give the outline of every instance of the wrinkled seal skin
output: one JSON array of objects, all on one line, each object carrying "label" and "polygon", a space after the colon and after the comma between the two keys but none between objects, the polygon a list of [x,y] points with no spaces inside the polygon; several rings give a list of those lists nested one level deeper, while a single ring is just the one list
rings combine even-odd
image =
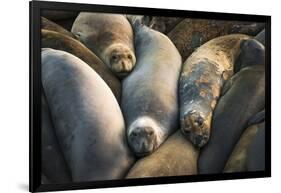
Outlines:
[{"label": "wrinkled seal skin", "polygon": [[228,160],[224,169],[225,174],[226,173],[233,172],[243,172],[248,171],[246,162],[248,154],[249,148],[259,129],[261,129],[261,127],[264,127],[264,121],[263,123],[255,124],[247,128],[243,133],[231,154],[231,155]]},{"label": "wrinkled seal skin", "polygon": [[242,69],[248,66],[255,65],[265,65],[265,48],[263,44],[262,44],[258,41],[254,39],[249,39],[241,41],[240,48],[240,53],[235,64],[234,71],[237,72]]},{"label": "wrinkled seal skin", "polygon": [[200,19],[196,19],[186,18],[177,25],[168,34],[168,36],[175,45],[179,51],[184,61],[194,50],[213,38],[230,34],[244,34],[254,36],[264,28],[264,23],[258,23],[246,22],[234,21],[212,20]]},{"label": "wrinkled seal skin", "polygon": [[152,177],[169,176],[192,175],[197,174],[197,166],[198,150],[187,140],[183,136],[180,131],[177,131],[164,142],[163,145],[152,154],[137,161],[133,167],[130,170],[126,178],[137,178]]},{"label": "wrinkled seal skin", "polygon": [[142,156],[149,154],[159,147],[168,136],[177,128],[178,116],[178,105],[177,96],[178,81],[181,65],[181,57],[177,50],[170,40],[164,35],[143,25],[142,26],[137,20],[134,25],[136,53],[138,60],[135,68],[129,76],[122,81],[122,98],[121,105],[127,128],[127,134],[128,142],[135,155]]},{"label": "wrinkled seal skin", "polygon": [[182,131],[186,136],[195,146],[200,147],[204,146],[208,141],[210,134],[212,114],[217,102],[218,98],[220,95],[221,88],[226,80],[233,74],[234,61],[235,61],[240,50],[240,41],[250,38],[245,35],[237,35],[229,35],[216,38],[206,43],[196,50],[184,63],[180,77],[179,86],[180,119]]},{"label": "wrinkled seal skin", "polygon": [[118,102],[121,100],[121,84],[120,82],[111,71],[99,58],[80,42],[70,37],[66,36],[62,34],[47,30],[41,30],[41,46],[44,48],[53,48],[53,49],[65,51],[74,55],[82,60],[86,63],[99,74],[101,78],[105,81],[112,91],[116,98]]},{"label": "wrinkled seal skin", "polygon": [[248,171],[264,171],[265,169],[265,127],[264,122],[262,126],[259,130],[249,148],[249,150],[247,158],[247,167]]},{"label": "wrinkled seal skin", "polygon": [[44,94],[42,94],[41,99],[42,103],[41,110],[42,127],[41,128],[41,136],[42,141],[41,150],[42,159],[41,164],[42,172],[46,178],[45,183],[68,183],[72,181],[71,178],[71,174],[69,169],[64,158],[58,142],[56,137],[53,123],[47,103]]},{"label": "wrinkled seal skin", "polygon": [[265,29],[263,29],[255,38],[255,39],[265,46]]},{"label": "wrinkled seal skin", "polygon": [[[244,68],[236,74],[229,80],[225,86],[229,89],[223,92],[226,93],[221,97],[216,107],[212,121],[212,132],[208,143],[200,152],[198,164],[199,173],[204,174],[208,174],[221,173],[231,153],[247,125],[249,119],[264,108],[265,102],[265,73],[263,65],[257,65]],[[229,82],[230,86],[226,86]]]},{"label": "wrinkled seal skin", "polygon": [[92,13],[85,12],[81,12],[76,19],[72,27],[72,31],[78,38],[82,42],[100,58],[101,58],[106,65],[117,75],[122,78],[130,73],[134,67],[136,60],[134,52],[133,37],[133,31],[131,26],[129,22],[124,15],[116,14]]},{"label": "wrinkled seal skin", "polygon": [[76,38],[73,34],[57,24],[43,17],[41,17],[41,29],[43,29],[53,31],[69,36],[73,38]]},{"label": "wrinkled seal skin", "polygon": [[47,48],[42,50],[42,83],[54,122],[56,135],[62,151],[68,165],[71,171],[73,182],[104,180],[119,179],[123,178],[133,163],[134,159],[128,148],[125,136],[125,127],[123,117],[119,106],[114,96],[104,81],[88,65],[78,58],[66,52]]}]

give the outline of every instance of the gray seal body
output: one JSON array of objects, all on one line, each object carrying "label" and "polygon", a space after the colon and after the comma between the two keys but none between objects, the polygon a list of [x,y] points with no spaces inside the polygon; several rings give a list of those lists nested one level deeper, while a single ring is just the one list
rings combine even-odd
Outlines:
[{"label": "gray seal body", "polygon": [[66,52],[52,49],[43,49],[42,54],[42,83],[54,122],[55,130],[60,146],[71,172],[73,181],[90,181],[120,179],[123,178],[127,171],[133,163],[134,159],[127,145],[125,135],[125,127],[123,117],[119,105],[110,89],[102,79],[88,65],[78,58]]}]

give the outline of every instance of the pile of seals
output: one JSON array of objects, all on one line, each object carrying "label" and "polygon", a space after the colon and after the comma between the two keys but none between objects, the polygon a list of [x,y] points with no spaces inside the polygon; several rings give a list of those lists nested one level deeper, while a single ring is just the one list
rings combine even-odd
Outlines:
[{"label": "pile of seals", "polygon": [[42,73],[42,168],[42,183],[61,183],[147,177],[191,175],[265,170],[265,36],[264,23],[161,17],[81,12],[65,12],[45,10],[42,14],[41,23]]}]

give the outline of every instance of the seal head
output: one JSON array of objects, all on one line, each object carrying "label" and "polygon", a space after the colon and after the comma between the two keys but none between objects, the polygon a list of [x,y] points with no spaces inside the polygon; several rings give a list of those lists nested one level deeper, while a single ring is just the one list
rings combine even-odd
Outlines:
[{"label": "seal head", "polygon": [[131,72],[135,65],[136,61],[135,55],[134,54],[131,49],[127,47],[123,44],[113,44],[106,49],[104,54],[103,54],[105,57],[105,62],[111,70],[115,73],[121,78],[125,77],[126,76]]},{"label": "seal head", "polygon": [[128,138],[128,143],[130,147],[135,154],[140,157],[145,156],[150,154],[156,149],[157,149],[163,136],[161,132],[161,130],[157,124],[152,118],[148,117],[143,117],[139,118],[130,125],[128,129],[127,140]]}]

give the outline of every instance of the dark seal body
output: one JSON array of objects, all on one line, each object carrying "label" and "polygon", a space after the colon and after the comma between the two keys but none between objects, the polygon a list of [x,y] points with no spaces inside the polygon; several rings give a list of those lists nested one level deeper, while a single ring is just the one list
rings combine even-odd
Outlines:
[{"label": "dark seal body", "polygon": [[129,144],[132,150],[139,156],[147,155],[159,147],[164,140],[177,128],[178,116],[178,105],[177,96],[178,81],[181,65],[181,57],[177,50],[170,40],[163,34],[151,29],[146,26],[137,24],[134,26],[136,53],[138,60],[136,66],[132,73],[122,81],[122,98],[121,105],[127,128],[127,136]]},{"label": "dark seal body", "polygon": [[248,66],[257,65],[265,65],[265,46],[255,39],[246,39],[248,40],[243,40],[240,45],[240,53],[235,63],[234,71],[237,72],[242,69]]},{"label": "dark seal body", "polygon": [[83,43],[99,57],[117,76],[123,77],[130,73],[134,67],[136,60],[134,52],[134,46],[133,41],[134,41],[132,28],[127,18],[123,15],[117,14],[95,13],[85,12],[81,12],[76,19],[72,27],[72,32],[77,36],[79,40]]},{"label": "dark seal body", "polygon": [[225,93],[220,99],[216,107],[212,121],[212,132],[208,143],[200,152],[198,165],[199,173],[208,174],[221,173],[230,155],[243,132],[247,126],[247,123],[251,117],[262,110],[265,104],[265,74],[264,67],[260,65],[244,68],[236,74],[226,83],[231,85],[227,87],[229,89],[223,93]]},{"label": "dark seal body", "polygon": [[126,177],[127,178],[136,178],[169,176],[192,175],[197,174],[197,166],[198,150],[187,140],[185,138],[179,130],[171,136],[163,143],[163,145],[152,154],[137,161],[135,164],[130,170]]},{"label": "dark seal body", "polygon": [[75,37],[72,33],[55,23],[43,17],[41,17],[41,29],[43,29],[53,31],[69,36],[73,38],[75,38]]},{"label": "dark seal body", "polygon": [[247,170],[250,171],[264,171],[265,169],[265,125],[263,122],[263,125],[261,127],[253,140],[252,144],[250,145],[248,154],[247,159]]},{"label": "dark seal body", "polygon": [[181,130],[194,145],[198,147],[204,146],[208,141],[211,131],[211,118],[223,85],[226,80],[233,74],[234,63],[240,51],[240,45],[241,41],[249,38],[248,36],[236,34],[237,35],[229,35],[216,38],[206,43],[199,48],[184,62],[179,82],[179,91],[180,113]]},{"label": "dark seal body", "polygon": [[247,164],[247,159],[249,151],[250,146],[257,133],[261,127],[264,127],[264,121],[263,123],[255,124],[248,127],[243,133],[231,154],[225,166],[224,171],[225,173],[234,172],[243,172],[248,171]]},{"label": "dark seal body", "polygon": [[175,45],[179,51],[184,61],[194,50],[213,38],[230,34],[244,34],[254,36],[260,32],[264,27],[264,23],[241,22],[237,21],[232,21],[201,19],[196,19],[186,18],[176,25],[173,30],[168,33],[168,36]]},{"label": "dark seal body", "polygon": [[67,164],[64,158],[63,154],[61,150],[55,133],[54,126],[46,100],[44,94],[42,94],[41,101],[41,120],[42,125],[41,130],[41,151],[42,159],[41,163],[42,173],[44,173],[44,176],[49,180],[44,180],[44,183],[68,183],[72,181],[71,176],[71,174]]},{"label": "dark seal body", "polygon": [[134,159],[128,148],[126,140],[124,120],[119,105],[110,89],[102,79],[88,65],[78,58],[66,52],[52,49],[43,49],[42,54],[42,83],[54,122],[56,135],[62,151],[68,165],[71,171],[73,182],[122,179],[130,167],[133,163]]},{"label": "dark seal body", "polygon": [[105,81],[112,91],[118,101],[120,101],[121,95],[121,84],[120,82],[106,65],[91,51],[80,42],[70,37],[66,36],[62,34],[47,30],[42,30],[41,33],[41,46],[44,48],[53,48],[53,49],[65,51],[74,55],[82,60],[86,63],[99,74],[100,77]]}]

